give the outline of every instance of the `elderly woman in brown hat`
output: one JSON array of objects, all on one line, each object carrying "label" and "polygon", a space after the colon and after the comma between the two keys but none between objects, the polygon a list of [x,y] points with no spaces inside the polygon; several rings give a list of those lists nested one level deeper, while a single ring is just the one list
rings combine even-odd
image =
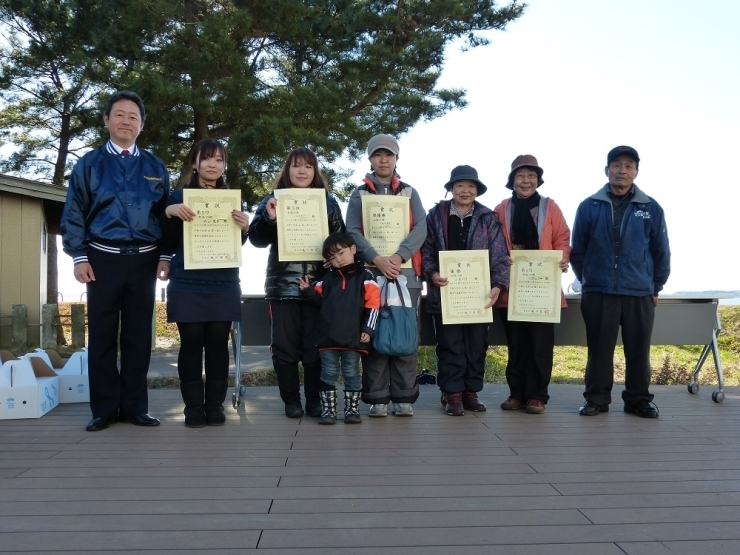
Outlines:
[{"label": "elderly woman in brown hat", "polygon": [[441,310],[441,288],[448,285],[448,278],[440,274],[439,251],[460,250],[488,250],[489,256],[491,288],[490,301],[486,308],[492,307],[499,295],[509,287],[509,263],[503,233],[492,211],[478,202],[476,198],[486,192],[487,188],[478,178],[477,171],[470,166],[458,166],[452,170],[450,179],[444,186],[447,191],[452,193],[452,200],[443,200],[430,210],[427,219],[427,237],[422,247],[422,270],[428,286],[427,311],[433,315],[436,340],[436,353],[438,361],[438,384],[442,392],[442,402],[448,415],[462,416],[465,409],[480,412],[487,410],[476,394],[483,389],[489,323],[443,325]]},{"label": "elderly woman in brown hat", "polygon": [[[533,155],[520,155],[513,161],[506,187],[514,191],[511,198],[503,200],[494,211],[502,227],[509,252],[514,249],[535,250],[562,250],[563,257],[559,266],[564,273],[568,269],[570,252],[570,231],[560,209],[554,201],[539,194],[538,189],[544,182],[542,178],[543,170]],[[507,337],[508,353],[506,376],[511,395],[500,405],[503,410],[526,409],[527,413],[542,414],[549,399],[548,388],[552,372],[554,339],[554,323],[509,321],[507,317],[508,292],[498,297],[497,303]],[[563,295],[561,303],[563,309],[567,306]]]}]

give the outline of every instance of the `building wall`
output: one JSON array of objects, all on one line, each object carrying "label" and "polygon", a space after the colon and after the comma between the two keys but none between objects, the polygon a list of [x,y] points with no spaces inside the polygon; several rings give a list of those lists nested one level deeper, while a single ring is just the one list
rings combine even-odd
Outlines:
[{"label": "building wall", "polygon": [[[46,300],[46,236],[42,200],[35,198],[3,192],[0,192],[0,316],[11,316],[13,304],[26,304],[28,308],[28,341],[33,345],[40,345],[40,334],[41,306]],[[10,319],[3,317],[0,321],[0,343],[8,344],[11,338]]]}]

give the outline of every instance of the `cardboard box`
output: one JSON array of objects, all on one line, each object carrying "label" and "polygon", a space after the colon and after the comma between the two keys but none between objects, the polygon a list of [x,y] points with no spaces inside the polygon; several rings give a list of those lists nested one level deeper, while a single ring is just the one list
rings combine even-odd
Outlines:
[{"label": "cardboard box", "polygon": [[[28,358],[36,357],[42,360],[53,369],[60,379],[60,403],[68,403],[89,402],[88,353],[84,350],[75,353],[68,359],[61,359],[55,351],[45,351],[37,348],[36,351],[24,356]],[[58,359],[56,365],[52,364],[55,359]]]},{"label": "cardboard box", "polygon": [[59,404],[59,378],[49,366],[41,359],[37,357],[14,360],[9,360],[0,366],[0,419],[40,418]]},{"label": "cardboard box", "polygon": [[60,379],[60,403],[70,403],[89,402],[90,398],[88,371],[88,354],[86,350],[73,353],[66,363],[63,368],[55,370]]},{"label": "cardboard box", "polygon": [[45,349],[36,348],[32,354],[37,354],[42,357],[45,361],[55,371],[64,367],[70,358],[62,358],[57,351],[52,349]]},{"label": "cardboard box", "polygon": [[6,362],[10,361],[11,360],[17,360],[17,356],[16,358],[11,352],[4,350],[0,350],[0,366]]}]

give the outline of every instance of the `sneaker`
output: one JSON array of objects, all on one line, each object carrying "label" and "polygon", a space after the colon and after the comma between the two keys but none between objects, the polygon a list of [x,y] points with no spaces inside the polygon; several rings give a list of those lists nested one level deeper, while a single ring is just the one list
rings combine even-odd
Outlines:
[{"label": "sneaker", "polygon": [[652,402],[642,401],[634,405],[624,404],[624,413],[635,414],[640,417],[645,418],[658,418],[659,412],[656,405]]},{"label": "sneaker", "polygon": [[370,417],[387,417],[387,404],[373,404],[370,408],[369,413],[368,413]]},{"label": "sneaker", "polygon": [[394,403],[393,410],[393,414],[397,416],[413,416],[414,413],[412,405],[409,403]]},{"label": "sneaker", "polygon": [[536,399],[530,399],[526,405],[526,412],[532,414],[541,414],[545,412],[546,406],[544,402],[540,400]]},{"label": "sneaker", "polygon": [[527,405],[523,402],[510,396],[501,404],[501,410],[515,410],[524,409]]}]

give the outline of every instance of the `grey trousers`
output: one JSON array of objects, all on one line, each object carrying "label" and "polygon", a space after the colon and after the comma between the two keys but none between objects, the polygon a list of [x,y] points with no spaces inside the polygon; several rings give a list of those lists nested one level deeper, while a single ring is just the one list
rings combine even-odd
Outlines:
[{"label": "grey trousers", "polygon": [[[371,349],[369,353],[362,357],[362,366],[363,370],[362,381],[363,386],[361,399],[367,404],[386,404],[390,401],[397,403],[414,403],[419,395],[419,388],[416,382],[418,350],[407,356],[391,357],[380,354]],[[419,317],[419,301],[421,294],[421,290],[408,288],[412,303],[417,313],[417,322]]]}]

